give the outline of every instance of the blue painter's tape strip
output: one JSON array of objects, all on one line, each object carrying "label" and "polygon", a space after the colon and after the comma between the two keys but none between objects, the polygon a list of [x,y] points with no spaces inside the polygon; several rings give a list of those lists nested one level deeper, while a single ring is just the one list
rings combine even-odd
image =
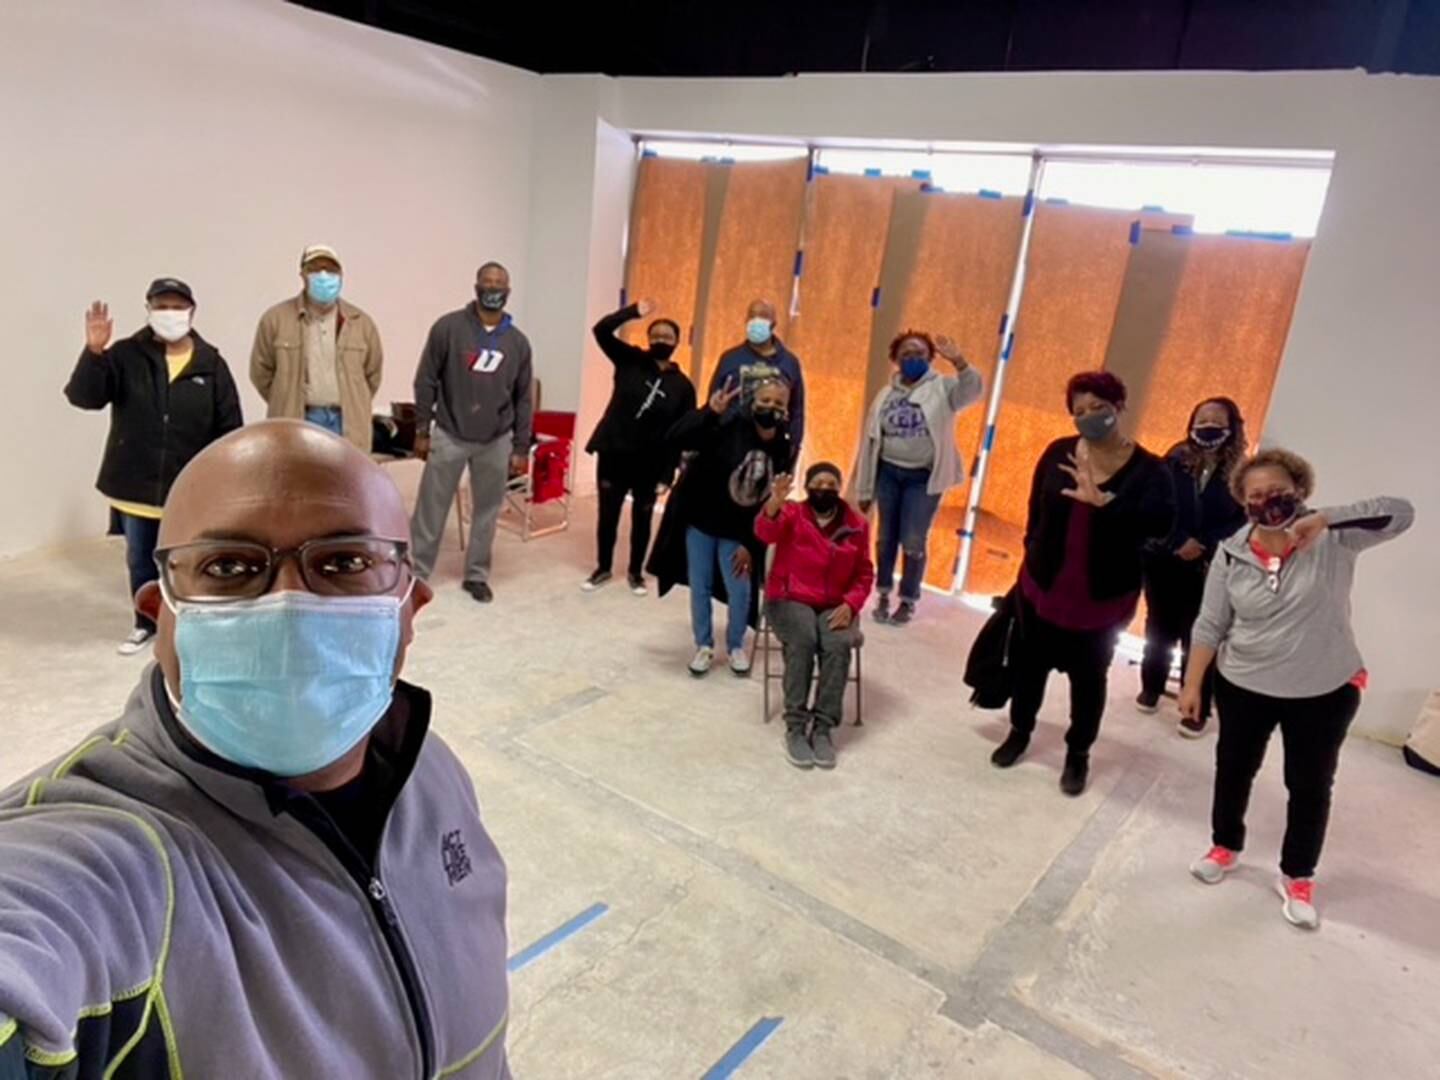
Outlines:
[{"label": "blue painter's tape strip", "polygon": [[1225,235],[1243,238],[1267,240],[1281,242],[1289,242],[1294,240],[1293,235],[1287,232],[1267,232],[1240,230],[1227,230]]},{"label": "blue painter's tape strip", "polygon": [[657,150],[651,149],[645,149],[642,153],[642,158],[658,158],[659,154]]},{"label": "blue painter's tape strip", "polygon": [[1064,206],[1069,205],[1069,200],[1064,198],[1056,197],[1048,197],[1044,200],[1048,205]]},{"label": "blue painter's tape strip", "polygon": [[970,472],[970,477],[973,479],[978,476],[982,454],[977,452],[972,461]]},{"label": "blue painter's tape strip", "polygon": [[1189,236],[1194,235],[1194,231],[1193,226],[1176,224],[1171,226],[1171,233],[1178,236]]},{"label": "blue painter's tape strip", "polygon": [[813,169],[814,176],[825,176],[830,174],[830,169],[825,166],[817,164]]},{"label": "blue painter's tape strip", "polygon": [[1014,345],[1014,335],[1012,331],[1009,335],[1001,355],[1002,361],[1008,361],[1011,355]]},{"label": "blue painter's tape strip", "polygon": [[1140,221],[1136,220],[1131,223],[1129,234],[1129,243],[1132,245],[1139,245],[1142,235],[1142,225]]},{"label": "blue painter's tape strip", "polygon": [[804,254],[803,250],[797,250],[795,258],[793,275],[797,277],[801,276],[803,267]]},{"label": "blue painter's tape strip", "polygon": [[1009,320],[1009,316],[1008,312],[1004,312],[1001,316],[998,333],[1003,338],[1007,329]]},{"label": "blue painter's tape strip", "polygon": [[619,299],[620,301],[619,308],[623,309],[628,306],[627,299],[627,289],[622,286],[619,292]]},{"label": "blue painter's tape strip", "polygon": [[703,1075],[702,1080],[728,1080],[773,1034],[783,1021],[782,1017],[768,1017],[760,1020],[718,1061]]},{"label": "blue painter's tape strip", "polygon": [[978,193],[979,197],[989,199],[1000,199],[1004,197],[1001,192],[988,189],[980,189]]},{"label": "blue painter's tape strip", "polygon": [[1022,216],[1029,216],[1034,210],[1036,200],[1034,191],[1027,191],[1024,200],[1022,208]]},{"label": "blue painter's tape strip", "polygon": [[1161,213],[1165,213],[1165,208],[1161,205],[1152,204],[1142,205],[1142,212]]},{"label": "blue painter's tape strip", "polygon": [[992,423],[986,430],[983,448],[984,452],[989,453],[993,448],[996,431],[996,425]]},{"label": "blue painter's tape strip", "polygon": [[972,538],[976,535],[973,531],[961,528],[956,530],[958,536],[963,539]]},{"label": "blue painter's tape strip", "polygon": [[864,175],[867,177],[878,177],[882,176],[882,171],[880,168],[868,167],[864,169]]},{"label": "blue painter's tape strip", "polygon": [[507,963],[507,970],[512,973],[521,970],[552,949],[602,916],[609,910],[605,903],[597,903],[588,909],[511,957]]},{"label": "blue painter's tape strip", "polygon": [[878,309],[880,304],[881,290],[878,286],[873,289],[872,293],[871,304],[872,308]]},{"label": "blue painter's tape strip", "polygon": [[927,181],[932,180],[932,174],[931,170],[925,169],[913,169],[910,174],[912,179]]}]

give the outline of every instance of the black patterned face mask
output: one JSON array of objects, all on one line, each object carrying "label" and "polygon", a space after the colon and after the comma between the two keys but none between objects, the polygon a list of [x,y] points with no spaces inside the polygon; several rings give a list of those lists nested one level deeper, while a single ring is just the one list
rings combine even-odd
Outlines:
[{"label": "black patterned face mask", "polygon": [[1299,517],[1302,504],[1298,496],[1293,492],[1275,492],[1255,501],[1247,501],[1246,511],[1249,518],[1257,527],[1273,530],[1285,530]]}]

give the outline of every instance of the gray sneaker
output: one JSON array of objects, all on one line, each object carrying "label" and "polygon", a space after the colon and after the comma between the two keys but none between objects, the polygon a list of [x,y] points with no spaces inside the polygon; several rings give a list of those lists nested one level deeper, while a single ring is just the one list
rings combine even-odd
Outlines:
[{"label": "gray sneaker", "polygon": [[833,740],[829,727],[817,723],[812,736],[811,744],[814,762],[817,767],[823,769],[834,769],[836,765],[836,758]]},{"label": "gray sneaker", "polygon": [[786,755],[789,762],[798,768],[805,769],[813,768],[815,761],[815,757],[809,740],[803,728],[795,726],[787,727],[785,739]]}]

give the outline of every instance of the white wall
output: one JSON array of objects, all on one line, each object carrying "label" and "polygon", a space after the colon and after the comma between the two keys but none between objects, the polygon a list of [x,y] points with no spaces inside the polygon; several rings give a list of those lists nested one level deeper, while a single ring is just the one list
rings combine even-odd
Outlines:
[{"label": "white wall", "polygon": [[1311,254],[1268,424],[1269,436],[1309,456],[1319,469],[1321,502],[1383,492],[1407,495],[1419,503],[1419,521],[1411,537],[1364,557],[1355,592],[1355,622],[1374,677],[1358,727],[1381,737],[1402,739],[1428,690],[1440,685],[1440,563],[1431,555],[1440,545],[1440,444],[1435,417],[1440,394],[1440,231],[1440,80],[1338,72],[1291,74],[1056,74],[925,76],[825,76],[770,80],[621,80],[620,111],[609,119],[633,131],[763,135],[805,138],[868,138],[1251,148],[1332,149],[1338,154],[1324,216]]},{"label": "white wall", "polygon": [[246,373],[254,323],[265,306],[299,290],[297,255],[306,242],[331,242],[346,261],[345,295],[375,316],[387,351],[387,371],[380,401],[412,398],[411,381],[424,334],[436,316],[469,301],[477,265],[491,257],[507,262],[516,276],[515,313],[523,324],[536,292],[528,276],[532,112],[541,79],[531,74],[269,0],[47,0],[0,5],[0,313],[11,339],[0,373],[0,482],[7,504],[0,555],[98,532],[106,520],[103,501],[92,489],[108,418],[72,409],[60,393],[83,343],[82,311],[93,297],[110,300],[118,337],[143,324],[143,289],[156,275],[180,275],[197,291],[199,331],[219,346],[243,386],[247,419],[263,415]]},{"label": "white wall", "polygon": [[635,161],[633,137],[597,118],[617,110],[618,83],[600,76],[561,76],[544,79],[535,114],[532,225],[528,260],[532,282],[524,327],[535,348],[537,372],[544,381],[544,407],[578,412],[576,490],[583,495],[594,491],[594,461],[581,450],[604,409],[611,389],[611,368],[594,343],[589,329],[597,317],[615,308],[623,282],[623,250]]}]

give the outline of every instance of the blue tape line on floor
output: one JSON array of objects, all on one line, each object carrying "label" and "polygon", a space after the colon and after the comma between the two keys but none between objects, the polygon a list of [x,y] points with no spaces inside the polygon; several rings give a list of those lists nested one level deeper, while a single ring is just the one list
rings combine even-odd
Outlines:
[{"label": "blue tape line on floor", "polygon": [[522,969],[608,912],[608,904],[598,903],[512,956],[507,963],[507,970],[512,973]]},{"label": "blue tape line on floor", "polygon": [[878,177],[882,176],[882,170],[879,168],[872,168],[868,167],[864,169],[864,175],[867,177]]},{"label": "blue tape line on floor", "polygon": [[980,189],[978,193],[979,197],[989,199],[993,199],[997,200],[1003,197],[1002,193],[998,191],[987,189]]},{"label": "blue tape line on floor", "polygon": [[802,275],[804,253],[803,250],[797,250],[795,258],[793,275],[797,277]]},{"label": "blue tape line on floor", "polygon": [[783,1017],[769,1017],[760,1020],[713,1066],[703,1075],[702,1080],[727,1080],[754,1054],[782,1023]]},{"label": "blue tape line on floor", "polygon": [[1192,226],[1186,225],[1178,225],[1172,225],[1171,230],[1172,234],[1180,236],[1190,236],[1194,234],[1194,230]]},{"label": "blue tape line on floor", "polygon": [[1141,242],[1142,228],[1141,221],[1136,220],[1131,223],[1129,237],[1129,241],[1131,245],[1137,245]]},{"label": "blue tape line on floor", "polygon": [[1022,217],[1030,215],[1034,208],[1035,204],[1035,195],[1034,191],[1027,191],[1022,208]]},{"label": "blue tape line on floor", "polygon": [[871,304],[872,308],[878,308],[880,303],[881,290],[878,286],[873,289],[872,293]]}]

